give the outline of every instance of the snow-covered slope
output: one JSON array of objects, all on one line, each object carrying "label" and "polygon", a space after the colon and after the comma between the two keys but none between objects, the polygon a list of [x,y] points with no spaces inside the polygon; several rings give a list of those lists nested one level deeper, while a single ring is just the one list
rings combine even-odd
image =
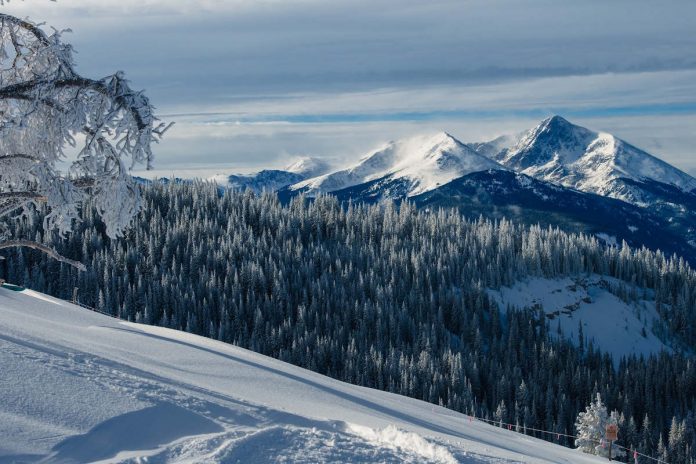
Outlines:
[{"label": "snow-covered slope", "polygon": [[502,166],[472,149],[443,131],[434,135],[414,137],[389,143],[364,157],[351,167],[306,180],[293,185],[291,189],[305,191],[310,195],[319,193],[336,191],[382,178],[392,181],[400,180],[409,184],[405,196],[413,196],[433,189],[454,179],[470,173],[490,169],[504,169]]},{"label": "snow-covered slope", "polygon": [[582,325],[583,338],[593,342],[595,347],[613,355],[615,361],[619,361],[621,357],[631,355],[648,355],[669,349],[652,332],[653,323],[659,319],[653,294],[637,288],[632,288],[637,297],[635,302],[627,303],[608,290],[613,287],[618,288],[621,282],[606,276],[593,275],[586,277],[553,279],[541,278],[533,278],[518,282],[512,286],[489,292],[501,308],[512,307],[538,309],[542,309],[549,321],[552,335],[569,339],[575,344],[579,343],[579,326]]},{"label": "snow-covered slope", "polygon": [[255,173],[249,174],[217,174],[206,179],[212,181],[223,187],[244,190],[248,189],[258,193],[265,191],[275,191],[283,187],[294,184],[303,180],[321,175],[327,172],[331,169],[331,164],[327,161],[318,158],[310,157],[304,157],[298,159],[282,170],[276,169],[265,169]]},{"label": "snow-covered slope", "polygon": [[485,424],[431,404],[343,383],[233,346],[173,330],[122,322],[31,291],[18,293],[0,287],[0,462],[161,462],[214,463],[321,462],[504,463],[587,463],[604,461],[577,452]]},{"label": "snow-covered slope", "polygon": [[[650,180],[674,186],[686,192],[696,189],[696,179],[663,161],[607,133],[595,132],[573,124],[558,115],[544,120],[537,126],[527,132],[515,143],[498,151],[491,157],[511,169],[540,179],[584,191],[620,199],[634,203],[642,203],[646,200],[639,189],[628,187],[621,179],[640,181]],[[507,142],[514,141],[515,138],[504,139],[499,138],[491,142],[475,145],[481,153],[490,154]]]},{"label": "snow-covered slope", "polygon": [[326,160],[314,157],[303,157],[298,159],[286,167],[285,171],[291,172],[303,176],[305,179],[325,174],[331,170],[332,165]]},{"label": "snow-covered slope", "polygon": [[525,133],[514,135],[505,134],[507,135],[502,135],[488,142],[482,142],[468,143],[467,145],[479,153],[485,156],[493,158],[499,154],[500,152],[517,144],[524,134]]},{"label": "snow-covered slope", "polygon": [[224,187],[241,190],[251,190],[258,193],[265,191],[275,191],[282,187],[298,182],[306,178],[304,176],[296,173],[282,170],[263,170],[257,173],[248,175],[238,174],[213,178],[211,180]]}]

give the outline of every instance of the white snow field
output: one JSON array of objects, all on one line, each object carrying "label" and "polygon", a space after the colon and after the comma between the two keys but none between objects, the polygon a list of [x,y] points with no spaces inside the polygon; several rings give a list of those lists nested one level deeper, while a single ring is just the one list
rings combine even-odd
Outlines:
[{"label": "white snow field", "polygon": [[584,338],[593,341],[596,348],[611,354],[617,363],[621,357],[631,355],[646,356],[670,349],[652,333],[653,322],[659,319],[653,294],[634,286],[637,297],[635,302],[628,303],[622,300],[608,290],[609,286],[617,287],[621,282],[610,277],[593,274],[583,277],[551,279],[547,278],[529,278],[498,290],[490,290],[489,293],[502,309],[509,307],[526,308],[542,308],[549,320],[551,335],[570,339],[573,343],[578,344],[579,324],[582,324]]},{"label": "white snow field", "polygon": [[588,463],[605,461],[579,452],[488,425],[449,410],[408,398],[344,383],[243,349],[178,331],[120,321],[31,291],[16,292],[0,287],[0,462],[256,463],[387,462],[436,463]]}]

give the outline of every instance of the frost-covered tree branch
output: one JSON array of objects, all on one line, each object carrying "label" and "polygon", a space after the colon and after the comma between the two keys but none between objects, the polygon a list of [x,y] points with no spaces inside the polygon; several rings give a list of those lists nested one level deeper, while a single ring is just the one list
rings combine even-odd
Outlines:
[{"label": "frost-covered tree branch", "polygon": [[154,116],[154,108],[143,92],[133,90],[121,71],[98,80],[84,77],[75,72],[72,47],[62,41],[62,31],[45,32],[44,28],[27,20],[0,13],[0,221],[6,222],[31,205],[44,202],[48,210],[43,227],[65,235],[79,218],[81,206],[87,197],[92,198],[110,236],[115,237],[122,233],[140,207],[140,193],[127,169],[142,163],[150,169],[153,158],[151,144],[159,141],[168,127]]},{"label": "frost-covered tree branch", "polygon": [[73,260],[65,257],[60,254],[54,249],[40,243],[34,241],[24,240],[10,240],[8,241],[0,242],[0,250],[11,248],[25,247],[41,251],[52,258],[70,265],[80,270],[86,270],[86,266],[78,261]]}]

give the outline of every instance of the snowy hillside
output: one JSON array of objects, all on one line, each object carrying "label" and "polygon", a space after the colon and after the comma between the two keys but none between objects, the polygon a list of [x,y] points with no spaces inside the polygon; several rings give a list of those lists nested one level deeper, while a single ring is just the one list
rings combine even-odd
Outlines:
[{"label": "snowy hillside", "polygon": [[307,178],[315,177],[326,173],[330,171],[332,166],[331,163],[323,159],[315,157],[303,157],[298,159],[286,167],[285,171],[297,174]]},{"label": "snowy hillside", "polygon": [[502,135],[488,142],[480,142],[468,143],[467,145],[479,153],[492,158],[499,154],[500,152],[517,144],[524,134],[523,132],[522,134],[512,135]]},{"label": "snowy hillside", "polygon": [[297,160],[292,163],[283,170],[271,169],[267,169],[251,174],[216,175],[207,179],[225,187],[242,190],[250,189],[255,192],[259,193],[263,191],[275,191],[281,188],[324,173],[330,170],[331,166],[328,162],[317,158],[309,157],[305,157]]},{"label": "snowy hillside", "polygon": [[[523,134],[517,142],[498,151],[492,158],[509,168],[537,178],[583,191],[594,193],[635,203],[642,203],[642,193],[626,187],[620,179],[639,181],[651,180],[676,187],[688,193],[696,188],[696,179],[663,161],[607,133],[595,132],[573,124],[558,115],[544,120],[536,127]],[[491,142],[474,145],[483,154],[489,154],[506,142],[512,142],[514,138],[498,138]]]},{"label": "snowy hillside", "polygon": [[440,407],[388,393],[352,386],[233,346],[174,330],[122,322],[31,291],[16,292],[0,287],[0,439],[0,462],[32,462],[46,458],[51,462],[146,462],[150,463],[169,462],[293,462],[586,463],[603,461],[571,450],[479,422]]},{"label": "snowy hillside", "polygon": [[267,190],[274,191],[280,188],[297,182],[306,178],[299,174],[287,171],[279,170],[263,170],[257,173],[248,175],[237,174],[226,176],[217,176],[210,179],[221,186],[239,190],[251,190],[257,193]]},{"label": "snowy hillside", "polygon": [[412,196],[431,190],[452,180],[470,173],[490,169],[505,169],[497,163],[475,151],[443,131],[432,136],[420,136],[389,143],[364,157],[351,167],[314,178],[295,184],[292,189],[306,191],[310,194],[322,193],[335,191],[383,178],[393,181],[399,180],[405,182],[409,185],[405,196]]},{"label": "snowy hillside", "polygon": [[552,335],[570,339],[573,343],[578,344],[579,325],[582,325],[583,338],[594,343],[595,347],[613,355],[615,361],[632,354],[645,356],[669,349],[651,331],[654,322],[659,320],[652,295],[635,288],[638,301],[631,303],[625,302],[609,291],[608,287],[617,287],[621,282],[606,276],[593,275],[585,278],[568,278],[556,279],[534,278],[519,282],[512,286],[489,292],[502,308],[510,307],[543,309],[550,326]]}]

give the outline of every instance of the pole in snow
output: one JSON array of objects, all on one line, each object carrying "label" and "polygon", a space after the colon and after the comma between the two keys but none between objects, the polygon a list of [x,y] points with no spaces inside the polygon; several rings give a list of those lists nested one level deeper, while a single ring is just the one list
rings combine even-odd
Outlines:
[{"label": "pole in snow", "polygon": [[612,461],[612,454],[613,442],[617,440],[618,432],[618,426],[615,424],[607,424],[605,430],[605,438],[609,443],[609,450],[608,457],[609,461]]}]

